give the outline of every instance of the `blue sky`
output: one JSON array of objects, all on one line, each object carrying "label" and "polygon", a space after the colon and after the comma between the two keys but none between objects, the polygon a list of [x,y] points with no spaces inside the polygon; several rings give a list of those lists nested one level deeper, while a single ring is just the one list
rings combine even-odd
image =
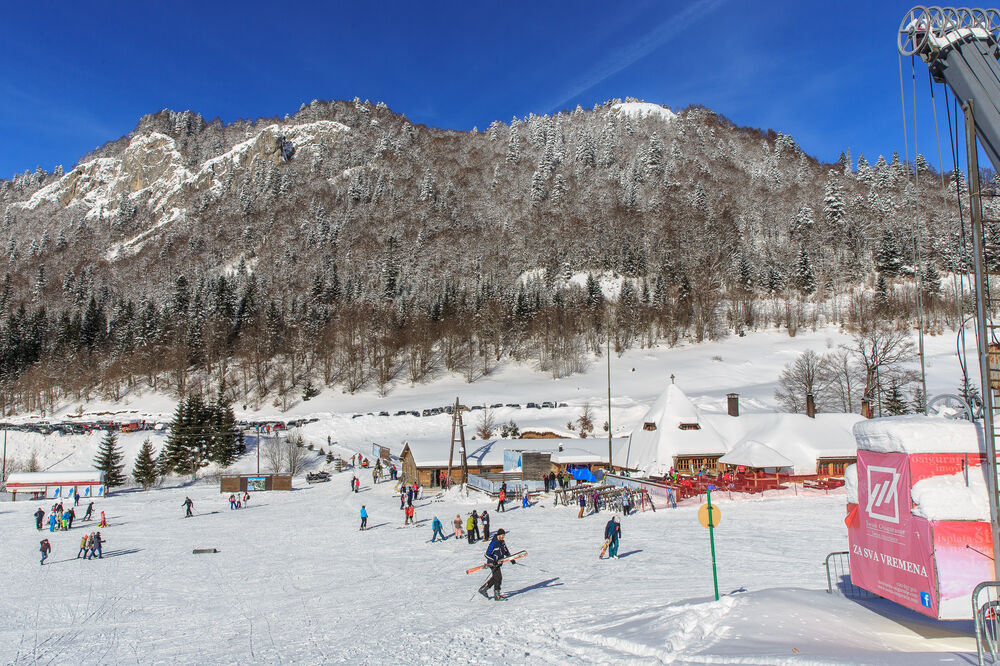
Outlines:
[{"label": "blue sky", "polygon": [[[670,0],[479,3],[465,2],[298,3],[107,3],[15,2],[4,8],[5,29],[0,52],[0,178],[35,167],[71,166],[87,151],[129,132],[142,115],[164,108],[193,110],[222,121],[289,114],[313,99],[367,98],[384,102],[416,123],[455,129],[484,128],[491,122],[632,96],[680,109],[693,103],[708,106],[739,124],[790,132],[808,153],[832,162],[846,146],[874,161],[880,153],[904,152],[895,31],[910,2],[845,0],[838,7],[810,0],[749,3],[742,0],[674,2]],[[917,60],[918,146],[933,164],[937,162],[925,64]],[[904,60],[910,155],[913,150],[910,61]],[[937,88],[939,121],[945,126],[943,89]]]}]

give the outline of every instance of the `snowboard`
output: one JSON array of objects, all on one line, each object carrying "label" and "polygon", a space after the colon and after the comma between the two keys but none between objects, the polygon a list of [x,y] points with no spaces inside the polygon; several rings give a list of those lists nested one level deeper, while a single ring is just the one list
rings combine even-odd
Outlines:
[{"label": "snowboard", "polygon": [[610,543],[610,539],[606,539],[601,548],[600,552],[599,559],[604,558],[605,555],[609,547]]},{"label": "snowboard", "polygon": [[[499,561],[501,564],[510,561],[516,560],[524,557],[528,554],[526,550],[522,550],[515,553],[506,558],[504,558]],[[484,564],[477,566],[467,570],[466,573],[469,574],[483,569],[488,567],[488,565],[484,563]]]}]

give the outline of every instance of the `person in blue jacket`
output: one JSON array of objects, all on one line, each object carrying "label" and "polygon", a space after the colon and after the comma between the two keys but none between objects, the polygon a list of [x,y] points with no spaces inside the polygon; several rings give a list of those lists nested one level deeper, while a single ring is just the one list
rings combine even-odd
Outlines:
[{"label": "person in blue jacket", "polygon": [[441,522],[437,516],[435,516],[432,522],[433,535],[431,541],[434,543],[439,535],[441,537],[442,541],[446,539],[445,535],[443,534],[442,527],[443,527]]},{"label": "person in blue jacket", "polygon": [[608,557],[618,559],[619,540],[621,535],[621,530],[618,517],[614,516],[607,524],[605,530],[605,539],[609,541],[608,553]]},{"label": "person in blue jacket", "polygon": [[361,506],[360,513],[361,521],[360,530],[365,530],[366,528],[368,515],[366,509],[364,505]]},{"label": "person in blue jacket", "polygon": [[49,529],[50,533],[55,531],[56,519],[55,513],[51,513],[49,519]]},{"label": "person in blue jacket", "polygon": [[[490,578],[478,589],[479,593],[485,597],[490,598],[487,591],[491,585],[494,589],[493,600],[498,601],[507,599],[501,593],[502,576],[501,571],[502,560],[511,556],[505,542],[505,529],[499,528],[488,546],[486,553],[487,565],[491,571]],[[514,559],[510,561],[511,565],[515,563]]]}]

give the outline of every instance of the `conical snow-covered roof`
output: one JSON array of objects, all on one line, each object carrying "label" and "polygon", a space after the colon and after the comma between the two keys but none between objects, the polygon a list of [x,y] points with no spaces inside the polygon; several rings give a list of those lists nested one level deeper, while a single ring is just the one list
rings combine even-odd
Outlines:
[{"label": "conical snow-covered roof", "polygon": [[705,420],[697,408],[678,386],[671,383],[653,404],[643,419],[643,425],[632,432],[625,466],[643,469],[652,474],[663,474],[673,465],[675,456],[704,455],[723,455],[726,451],[725,442],[713,426]]}]

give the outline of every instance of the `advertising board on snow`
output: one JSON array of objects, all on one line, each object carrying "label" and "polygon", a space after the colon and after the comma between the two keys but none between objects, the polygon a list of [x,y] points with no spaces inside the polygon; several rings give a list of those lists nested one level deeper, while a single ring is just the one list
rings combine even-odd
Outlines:
[{"label": "advertising board on snow", "polygon": [[908,456],[902,453],[880,453],[858,451],[858,502],[857,522],[850,539],[850,561],[852,582],[883,597],[890,599],[919,612],[937,616],[937,600],[929,521],[912,516]]},{"label": "advertising board on snow", "polygon": [[861,422],[854,427],[858,443],[856,496],[849,500],[847,518],[851,581],[858,586],[915,611],[942,620],[967,619],[971,618],[971,593],[977,584],[993,579],[992,546],[981,435],[972,423],[950,423],[925,417],[898,417]]}]

